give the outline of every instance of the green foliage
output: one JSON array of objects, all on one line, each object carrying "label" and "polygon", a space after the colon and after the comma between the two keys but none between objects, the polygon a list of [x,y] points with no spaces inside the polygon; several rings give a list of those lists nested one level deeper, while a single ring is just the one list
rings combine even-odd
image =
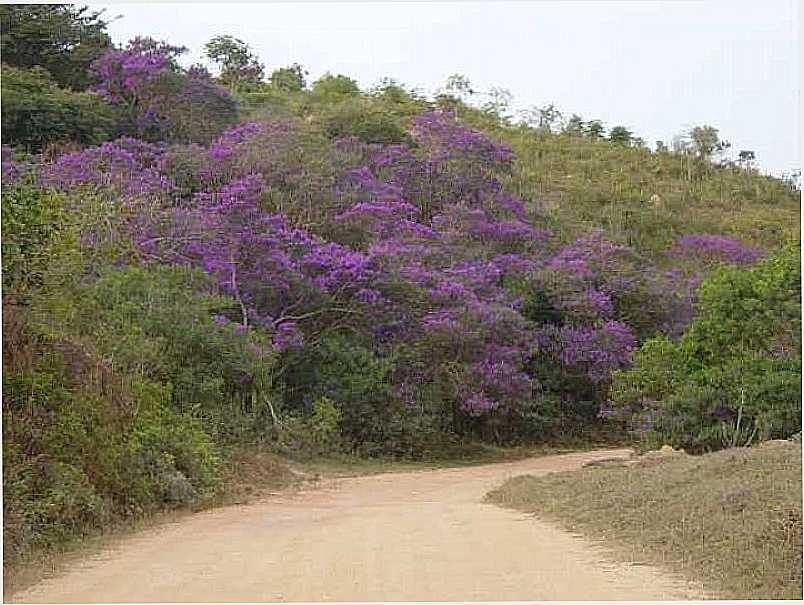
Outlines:
[{"label": "green foliage", "polygon": [[344,452],[344,443],[340,430],[342,415],[341,409],[332,400],[325,396],[321,396],[313,402],[311,413],[307,415],[298,413],[289,415],[284,419],[282,429],[278,436],[278,445],[279,449],[295,457],[309,457],[330,455]]},{"label": "green foliage", "polygon": [[42,67],[49,72],[58,85],[76,90],[85,90],[90,84],[88,69],[93,60],[111,46],[111,39],[105,30],[107,23],[101,19],[102,12],[91,12],[85,7],[80,8],[70,4],[2,4],[0,8],[0,52],[4,64],[22,68]]},{"label": "green foliage", "polygon": [[634,368],[617,374],[610,396],[620,413],[630,417],[651,444],[665,442],[695,451],[717,449],[735,444],[744,445],[756,440],[784,437],[801,430],[801,359],[800,260],[798,244],[789,244],[779,253],[748,270],[738,267],[720,267],[700,286],[696,317],[683,337],[676,343],[662,336],[645,342],[634,356]]},{"label": "green foliage", "polygon": [[711,126],[706,125],[704,126],[697,126],[692,129],[689,134],[689,138],[693,145],[697,154],[702,157],[708,158],[717,148],[720,142],[718,130]]},{"label": "green foliage", "polygon": [[215,36],[205,44],[205,56],[210,59],[221,68],[220,79],[222,83],[238,93],[255,88],[262,80],[264,73],[264,67],[247,43],[230,35]]},{"label": "green foliage", "polygon": [[[380,356],[355,340],[342,335],[325,336],[316,346],[311,346],[284,361],[288,369],[284,377],[286,408],[298,414],[306,409],[305,401],[314,401],[321,407],[323,397],[337,409],[339,432],[346,445],[354,452],[366,455],[388,454],[403,455],[411,451],[411,426],[405,426],[405,409],[390,379],[394,368],[394,358]],[[311,415],[320,422],[327,418],[331,420],[334,415],[321,408],[317,413],[314,404]]]},{"label": "green foliage", "polygon": [[722,267],[711,275],[698,290],[698,315],[685,340],[686,349],[704,363],[710,363],[726,354],[738,354],[744,351],[758,351],[770,355],[789,355],[798,353],[801,333],[800,300],[801,283],[800,250],[798,244],[788,244],[780,253],[763,261],[749,271],[736,267]]},{"label": "green foliage", "polygon": [[381,143],[388,144],[392,143],[409,142],[409,137],[405,125],[406,121],[405,117],[388,110],[380,103],[357,97],[350,97],[338,103],[327,106],[322,111],[321,119],[324,130],[328,136],[334,139],[349,136],[353,136],[367,143]]},{"label": "green foliage", "polygon": [[210,82],[191,78],[184,74],[163,70],[155,80],[149,83],[148,94],[156,98],[170,99],[171,101],[160,106],[159,112],[165,126],[156,130],[149,138],[156,140],[165,140],[177,143],[209,143],[227,128],[235,124],[238,118],[238,108],[235,99]]},{"label": "green foliage", "polygon": [[63,206],[63,196],[53,191],[37,189],[30,185],[22,183],[3,192],[2,215],[2,236],[3,286],[8,294],[11,290],[21,295],[43,284],[49,267],[56,261],[56,257],[66,254],[70,249],[71,234]]},{"label": "green foliage", "polygon": [[68,325],[73,335],[91,340],[102,354],[112,360],[115,371],[142,376],[170,387],[170,400],[174,409],[200,417],[209,433],[220,441],[228,442],[264,430],[270,421],[268,405],[272,396],[273,356],[268,338],[255,330],[247,332],[238,330],[237,324],[213,315],[214,310],[225,312],[236,308],[235,300],[207,293],[211,285],[203,273],[180,267],[158,266],[151,268],[132,268],[104,271],[98,280],[88,286],[80,286],[46,300],[48,324],[54,330]]},{"label": "green foliage", "polygon": [[24,348],[6,336],[3,349],[17,356],[13,364],[4,364],[3,384],[4,538],[6,561],[21,557],[33,547],[48,546],[99,527],[113,519],[140,515],[151,510],[195,502],[208,493],[216,481],[218,460],[213,445],[194,418],[171,410],[168,389],[132,375],[124,377],[111,371],[102,361],[66,340],[41,337]]},{"label": "green foliage", "polygon": [[623,126],[616,126],[611,129],[609,136],[609,140],[613,143],[619,145],[628,146],[632,143],[633,133]]},{"label": "green foliage", "polygon": [[86,92],[74,92],[59,87],[50,77],[46,71],[40,68],[24,69],[2,65],[2,126],[6,143],[23,147],[30,151],[40,151],[49,144],[71,141],[86,145],[96,144],[113,137],[118,131],[118,117],[114,109],[103,99],[97,95]]},{"label": "green foliage", "polygon": [[314,442],[325,450],[330,450],[334,449],[338,446],[340,438],[340,432],[339,428],[343,415],[342,411],[336,406],[332,400],[326,397],[321,397],[313,403],[312,414],[310,418],[310,433]]},{"label": "green foliage", "polygon": [[317,100],[324,101],[334,101],[346,96],[355,96],[359,94],[359,88],[355,80],[340,74],[334,75],[327,73],[314,82],[311,90],[312,94]]},{"label": "green foliage", "polygon": [[281,90],[296,92],[303,90],[306,86],[305,76],[309,73],[303,69],[301,65],[294,63],[293,65],[273,71],[270,77],[270,81],[272,86]]}]

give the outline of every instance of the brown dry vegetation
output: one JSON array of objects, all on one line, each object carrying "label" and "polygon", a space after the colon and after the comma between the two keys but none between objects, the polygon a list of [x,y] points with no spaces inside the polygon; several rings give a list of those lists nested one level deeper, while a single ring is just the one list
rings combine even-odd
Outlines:
[{"label": "brown dry vegetation", "polygon": [[662,565],[703,583],[707,591],[725,598],[752,599],[802,599],[802,452],[800,444],[774,441],[755,448],[735,448],[701,456],[675,455],[647,455],[632,464],[602,464],[542,477],[522,476],[513,478],[487,496],[490,501],[559,522],[567,528],[602,541],[632,561]]}]

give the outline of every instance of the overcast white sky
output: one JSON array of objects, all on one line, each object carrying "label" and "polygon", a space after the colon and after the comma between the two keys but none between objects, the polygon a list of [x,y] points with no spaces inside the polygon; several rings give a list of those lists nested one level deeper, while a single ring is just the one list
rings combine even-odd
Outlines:
[{"label": "overcast white sky", "polygon": [[176,3],[90,4],[91,8],[107,8],[107,17],[123,15],[108,27],[116,44],[140,34],[186,45],[190,50],[186,63],[200,61],[204,42],[216,34],[230,34],[249,42],[269,71],[298,61],[309,70],[311,81],[327,71],[349,75],[368,88],[387,76],[429,93],[441,87],[451,73],[465,74],[479,91],[495,86],[510,89],[517,107],[555,103],[562,111],[603,120],[607,126],[624,124],[652,145],[658,138],[667,141],[685,128],[703,123],[715,125],[735,149],[754,149],[763,168],[777,175],[799,167],[798,9],[796,0],[734,0],[598,1],[377,2]]}]

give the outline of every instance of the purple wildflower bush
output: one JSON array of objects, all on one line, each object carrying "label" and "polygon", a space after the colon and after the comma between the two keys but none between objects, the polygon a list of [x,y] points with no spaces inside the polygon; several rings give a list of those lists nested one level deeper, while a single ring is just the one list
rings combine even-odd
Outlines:
[{"label": "purple wildflower bush", "polygon": [[27,166],[22,162],[16,160],[10,146],[2,145],[0,153],[2,154],[1,158],[0,167],[3,181],[8,184],[14,183],[26,172]]},{"label": "purple wildflower bush", "polygon": [[125,48],[110,48],[91,64],[91,73],[97,84],[91,89],[121,111],[128,123],[128,127],[137,137],[152,140],[170,139],[178,142],[207,141],[226,126],[234,122],[236,114],[236,103],[228,91],[211,80],[208,72],[195,66],[186,71],[181,70],[175,59],[187,49],[149,38],[137,37],[129,42]]},{"label": "purple wildflower bush", "polygon": [[[225,131],[208,145],[149,143],[129,137],[59,157],[38,172],[41,185],[75,193],[89,187],[102,192],[123,211],[125,231],[140,253],[128,262],[180,264],[201,268],[235,304],[223,317],[244,329],[263,332],[287,363],[310,352],[334,334],[346,334],[379,356],[399,360],[389,379],[408,409],[431,413],[449,431],[492,426],[497,439],[501,425],[513,439],[532,414],[573,413],[602,404],[612,373],[627,367],[639,340],[689,320],[689,297],[680,273],[661,273],[626,246],[607,240],[599,230],[562,245],[523,201],[505,192],[502,183],[515,158],[510,148],[463,124],[448,112],[428,111],[412,120],[412,144],[378,145],[345,138],[328,145],[302,124],[287,120],[242,123]],[[117,52],[113,72],[121,90],[150,82],[154,70],[165,69],[169,53],[156,45],[134,62]],[[684,238],[672,254],[720,255],[734,262],[749,262],[755,253],[731,241],[700,238]]]},{"label": "purple wildflower bush", "polygon": [[720,262],[739,265],[752,264],[766,255],[766,251],[759,247],[747,246],[735,239],[713,234],[691,234],[680,238],[668,254],[680,257],[691,257],[710,264]]}]

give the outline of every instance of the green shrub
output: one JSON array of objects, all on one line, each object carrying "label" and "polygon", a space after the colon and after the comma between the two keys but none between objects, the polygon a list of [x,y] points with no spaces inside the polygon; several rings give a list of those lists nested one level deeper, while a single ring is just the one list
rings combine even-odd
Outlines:
[{"label": "green shrub", "polygon": [[[23,555],[32,547],[51,545],[101,527],[113,519],[138,515],[151,510],[199,501],[215,485],[218,461],[213,444],[193,417],[171,410],[168,389],[136,377],[116,375],[105,364],[73,343],[40,338],[27,367],[17,361],[3,369],[3,429],[4,533],[7,562]],[[15,345],[7,340],[3,348]]]},{"label": "green shrub", "polygon": [[74,92],[61,88],[52,80],[47,72],[41,68],[23,69],[3,65],[1,73],[2,79],[2,126],[5,142],[11,145],[23,147],[30,151],[39,152],[49,144],[70,141],[91,146],[114,137],[119,133],[119,118],[113,107],[97,95],[86,92]]},{"label": "green shrub", "polygon": [[310,432],[314,442],[325,450],[331,450],[336,449],[340,444],[340,424],[343,416],[342,412],[333,401],[326,397],[321,397],[313,403],[312,414],[310,420]]},{"label": "green shrub", "polygon": [[342,419],[342,411],[331,399],[321,396],[311,405],[312,409],[309,415],[299,412],[289,415],[284,418],[281,431],[279,431],[277,444],[280,450],[292,456],[304,458],[341,453],[345,449],[339,426]]},{"label": "green shrub", "polygon": [[314,82],[312,86],[312,95],[316,100],[329,102],[349,96],[357,96],[360,91],[356,82],[352,79],[341,74],[333,75],[328,72],[326,74]]},{"label": "green shrub", "polygon": [[4,289],[22,294],[43,284],[50,266],[55,262],[57,257],[67,254],[74,248],[74,238],[68,222],[68,216],[64,210],[64,198],[56,192],[38,189],[26,184],[19,184],[3,191],[2,212],[2,280]]},{"label": "green shrub", "polygon": [[71,334],[88,340],[113,362],[116,371],[145,376],[151,381],[170,386],[169,400],[176,411],[198,415],[212,436],[223,441],[238,440],[246,433],[262,432],[272,422],[267,405],[272,396],[273,355],[269,338],[256,330],[242,331],[222,315],[216,317],[214,312],[225,313],[237,307],[228,297],[211,294],[209,277],[200,271],[181,267],[156,266],[148,268],[106,269],[93,284],[80,286],[42,301],[42,313],[51,329],[57,332],[67,326]]},{"label": "green shrub", "polygon": [[663,336],[646,341],[635,354],[633,368],[617,374],[612,388],[613,414],[629,418],[651,445],[667,443],[693,451],[712,450],[733,445],[746,445],[761,440],[786,437],[801,430],[801,363],[800,258],[798,244],[790,244],[777,254],[748,269],[740,267],[719,267],[700,287],[695,319],[678,343]]},{"label": "green shrub", "polygon": [[160,120],[160,126],[144,134],[144,138],[181,143],[209,143],[227,128],[235,124],[238,118],[238,109],[236,101],[224,89],[206,79],[192,78],[180,73],[164,70],[158,77],[150,83],[145,93],[151,97],[166,100],[156,105]]},{"label": "green shrub", "polygon": [[350,136],[356,137],[366,143],[379,143],[388,144],[406,142],[411,142],[405,127],[405,119],[384,108],[380,105],[361,98],[348,98],[338,103],[325,107],[321,118],[324,130],[328,136],[334,139]]},{"label": "green shrub", "polygon": [[326,418],[331,421],[333,414],[324,413],[329,404],[316,412],[315,405],[323,406],[323,399],[334,405],[339,416],[338,425],[340,434],[345,443],[353,452],[368,455],[390,454],[405,455],[410,452],[412,435],[407,423],[406,411],[393,386],[391,376],[394,366],[393,358],[380,356],[363,344],[343,335],[332,335],[323,338],[316,346],[308,347],[284,360],[287,371],[284,377],[286,410],[292,414],[302,414],[322,421]]}]

